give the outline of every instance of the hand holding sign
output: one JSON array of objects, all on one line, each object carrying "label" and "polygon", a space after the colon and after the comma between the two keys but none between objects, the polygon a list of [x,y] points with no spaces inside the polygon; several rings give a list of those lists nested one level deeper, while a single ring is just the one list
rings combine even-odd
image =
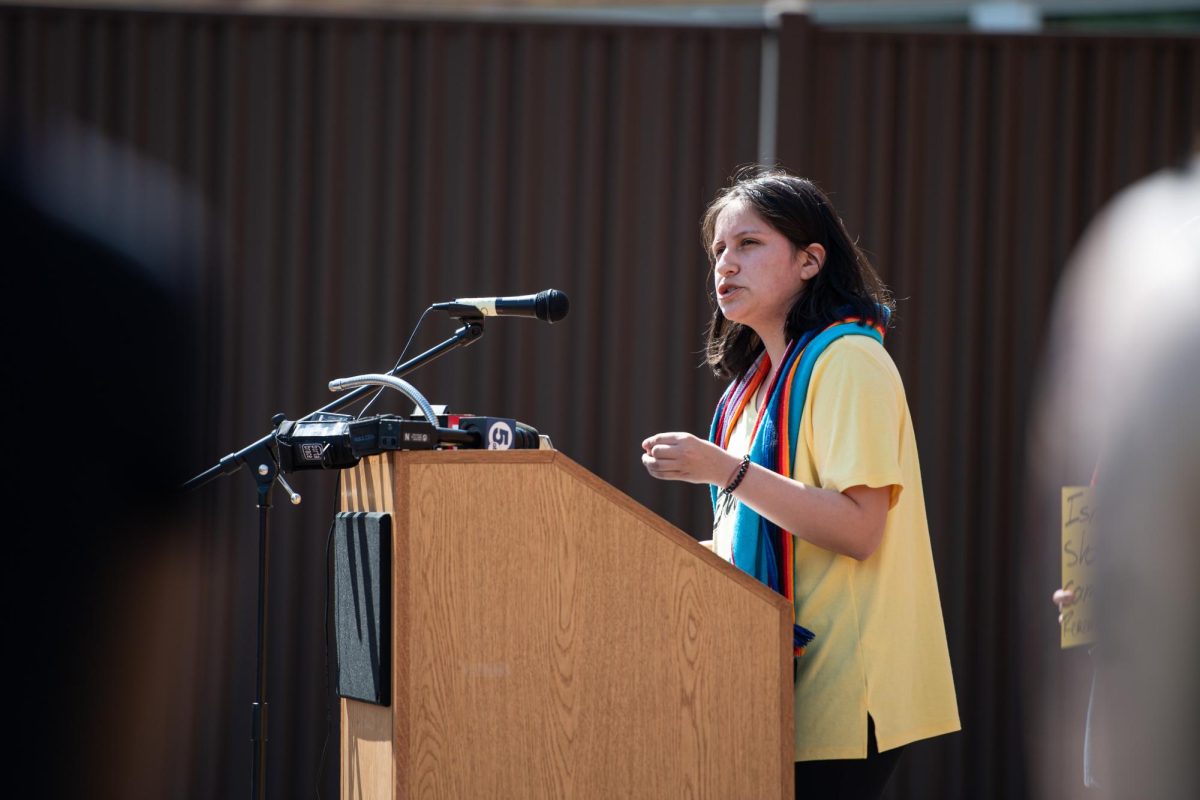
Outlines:
[{"label": "hand holding sign", "polygon": [[1058,623],[1062,624],[1064,619],[1063,614],[1065,607],[1070,605],[1075,602],[1075,595],[1073,589],[1064,589],[1060,588],[1053,593],[1052,598],[1052,602],[1058,606],[1059,610]]},{"label": "hand holding sign", "polygon": [[1095,639],[1091,591],[1092,578],[1091,569],[1096,557],[1095,547],[1091,534],[1092,504],[1090,487],[1062,487],[1062,588],[1054,593],[1053,600],[1060,607],[1061,647],[1066,648],[1092,643]]}]

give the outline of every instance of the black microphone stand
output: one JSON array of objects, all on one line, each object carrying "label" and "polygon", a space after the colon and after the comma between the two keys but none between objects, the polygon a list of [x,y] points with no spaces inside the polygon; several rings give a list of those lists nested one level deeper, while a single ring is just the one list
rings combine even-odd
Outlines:
[{"label": "black microphone stand", "polygon": [[[247,446],[224,457],[216,464],[182,484],[185,490],[195,489],[222,475],[234,473],[245,464],[251,464],[256,490],[256,506],[258,510],[259,552],[256,687],[255,701],[252,705],[252,735],[253,755],[251,796],[256,800],[266,800],[267,688],[267,646],[270,489],[277,479],[287,488],[279,472],[275,430]],[[482,317],[464,316],[459,319],[464,324],[451,337],[385,374],[402,377],[454,350],[475,343],[483,334]],[[353,390],[306,416],[336,411],[377,390],[376,386],[366,385]],[[289,489],[293,504],[298,503],[300,497]],[[273,421],[277,428],[284,417],[277,414]]]}]

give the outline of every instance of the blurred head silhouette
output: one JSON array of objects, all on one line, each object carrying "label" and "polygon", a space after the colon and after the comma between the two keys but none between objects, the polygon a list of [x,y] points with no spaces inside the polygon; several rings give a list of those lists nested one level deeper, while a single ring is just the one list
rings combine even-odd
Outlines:
[{"label": "blurred head silhouette", "polygon": [[7,474],[17,496],[6,586],[15,630],[10,644],[17,666],[15,701],[25,751],[20,772],[35,796],[167,797],[186,787],[187,738],[194,725],[197,584],[196,529],[175,488],[198,459],[194,433],[197,352],[191,313],[195,304],[184,279],[201,250],[184,228],[196,212],[173,183],[153,167],[78,130],[40,137],[37,148],[0,134],[0,245],[4,252],[11,310],[4,316],[5,364],[9,372]]},{"label": "blurred head silhouette", "polygon": [[[1048,491],[1058,475],[1097,476],[1094,527],[1098,542],[1096,682],[1093,691],[1090,758],[1101,795],[1111,797],[1168,798],[1200,796],[1200,764],[1194,756],[1200,743],[1200,569],[1200,383],[1200,155],[1187,164],[1144,179],[1115,198],[1093,222],[1071,260],[1057,297],[1034,442],[1039,485]],[[1083,728],[1083,719],[1047,721],[1047,726]]]}]

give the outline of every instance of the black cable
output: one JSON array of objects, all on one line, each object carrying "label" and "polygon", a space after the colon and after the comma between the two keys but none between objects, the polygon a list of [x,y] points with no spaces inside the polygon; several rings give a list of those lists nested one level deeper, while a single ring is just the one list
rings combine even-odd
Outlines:
[{"label": "black cable", "polygon": [[335,514],[327,533],[325,568],[325,588],[323,618],[324,642],[324,664],[326,711],[326,734],[318,761],[314,787],[317,800],[321,799],[321,779],[324,771],[325,761],[333,720],[332,706],[330,700],[330,664],[329,651],[330,629],[331,577],[333,570],[331,552],[335,528],[342,471],[338,470],[335,482],[334,499]]},{"label": "black cable", "polygon": [[[426,316],[434,309],[430,305],[421,315],[402,351],[391,371],[394,372],[402,364],[409,349]],[[371,397],[357,416],[357,419],[363,417],[369,408],[388,387],[380,387]]]}]

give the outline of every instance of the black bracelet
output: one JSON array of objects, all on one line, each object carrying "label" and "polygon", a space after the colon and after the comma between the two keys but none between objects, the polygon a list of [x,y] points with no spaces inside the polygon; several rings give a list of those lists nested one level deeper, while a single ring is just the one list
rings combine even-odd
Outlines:
[{"label": "black bracelet", "polygon": [[729,495],[736,490],[744,478],[748,471],[749,466],[751,462],[749,454],[745,454],[731,482],[724,488],[723,493]]}]

